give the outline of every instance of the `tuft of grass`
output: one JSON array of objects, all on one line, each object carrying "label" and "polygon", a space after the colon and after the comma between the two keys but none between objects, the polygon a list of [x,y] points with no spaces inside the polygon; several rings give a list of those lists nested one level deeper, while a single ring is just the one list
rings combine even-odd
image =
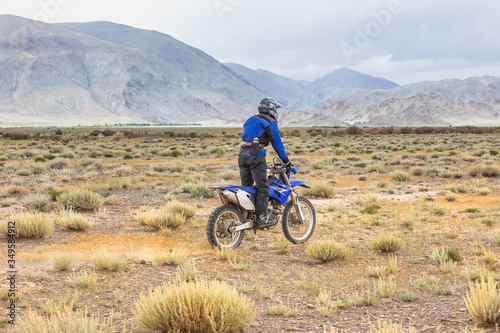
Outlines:
[{"label": "tuft of grass", "polygon": [[326,198],[330,199],[334,196],[336,192],[334,187],[332,187],[332,185],[327,182],[320,182],[314,181],[309,184],[312,188],[306,188],[302,189],[303,194],[308,197],[317,198]]},{"label": "tuft of grass", "polygon": [[64,271],[68,270],[73,266],[74,260],[74,256],[71,254],[67,253],[63,253],[54,257],[52,261],[53,263],[54,269],[58,271]]},{"label": "tuft of grass", "polygon": [[189,182],[191,183],[180,184],[180,188],[183,193],[190,193],[193,197],[200,198],[208,198],[213,197],[217,194],[216,193],[215,191],[210,191],[208,186],[209,185],[200,183],[200,184]]},{"label": "tuft of grass", "polygon": [[500,168],[496,166],[492,165],[480,164],[479,165],[475,165],[469,168],[469,175],[473,177],[496,177],[500,176]]},{"label": "tuft of grass", "polygon": [[451,261],[459,261],[463,260],[463,258],[457,250],[452,250],[447,248],[443,248],[437,249],[438,248],[434,249],[433,249],[430,255],[430,259],[435,262],[439,263],[440,265],[446,262]]},{"label": "tuft of grass", "polygon": [[16,238],[26,238],[30,239],[43,238],[51,234],[54,229],[54,223],[48,217],[36,212],[19,212],[11,215],[8,219],[0,221],[0,234],[7,235],[9,234],[9,227],[13,225],[9,222],[15,222],[15,226],[14,230]]},{"label": "tuft of grass", "polygon": [[305,251],[306,255],[311,258],[317,260],[324,262],[336,259],[343,259],[349,256],[351,252],[351,249],[335,241],[331,240],[320,240],[318,241],[312,242],[307,245]]},{"label": "tuft of grass", "polygon": [[198,281],[199,279],[199,272],[195,264],[194,258],[190,260],[177,267],[177,271],[176,275],[179,282],[183,282]]},{"label": "tuft of grass", "polygon": [[228,248],[222,247],[224,248],[218,248],[214,250],[214,252],[217,258],[224,260],[230,260],[234,258],[236,254],[236,253],[233,248]]},{"label": "tuft of grass", "polygon": [[71,208],[84,210],[97,211],[101,208],[103,204],[103,200],[100,195],[96,193],[86,189],[76,189],[60,194],[57,198],[57,202],[61,205],[66,208]]},{"label": "tuft of grass", "polygon": [[414,327],[410,327],[408,330],[404,329],[402,325],[395,323],[388,322],[380,320],[379,319],[377,326],[371,325],[370,332],[371,333],[417,333],[417,331]]},{"label": "tuft of grass", "polygon": [[374,282],[374,289],[377,295],[378,294],[381,298],[386,298],[393,295],[397,289],[397,285],[395,280],[391,278],[385,279],[386,278],[381,278],[376,282]]},{"label": "tuft of grass", "polygon": [[372,205],[367,207],[362,210],[361,209],[361,213],[366,214],[377,214],[381,206],[377,205]]},{"label": "tuft of grass", "polygon": [[251,323],[255,315],[254,303],[248,298],[239,294],[237,290],[222,282],[214,281],[210,282],[202,281],[197,281],[193,283],[181,283],[177,284],[169,283],[159,286],[149,294],[141,297],[135,305],[135,321],[144,328],[151,331],[188,332],[205,332],[209,333],[222,332],[233,332],[242,330],[245,326]]},{"label": "tuft of grass", "polygon": [[64,332],[105,333],[111,333],[115,332],[114,328],[106,321],[104,321],[94,315],[89,314],[86,309],[74,311],[73,309],[75,305],[71,303],[56,311],[51,311],[47,319],[43,316],[31,310],[31,309],[16,322],[16,332],[23,333],[30,333],[34,332],[41,333]]},{"label": "tuft of grass", "polygon": [[22,198],[20,202],[23,206],[29,210],[35,210],[39,211],[44,209],[52,200],[52,199],[49,195],[42,193],[31,193],[26,195]]},{"label": "tuft of grass", "polygon": [[410,178],[410,174],[404,171],[398,170],[397,171],[393,171],[390,175],[391,179],[392,179],[397,182],[401,182],[408,181]]},{"label": "tuft of grass", "polygon": [[496,324],[500,322],[500,291],[497,284],[493,278],[474,282],[469,281],[469,290],[466,295],[465,300],[465,304],[468,311],[472,317],[481,323],[492,324]]},{"label": "tuft of grass", "polygon": [[97,284],[97,276],[95,272],[96,271],[82,271],[78,273],[76,272],[72,273],[69,278],[68,277],[70,283],[78,287],[85,288],[90,288]]},{"label": "tuft of grass", "polygon": [[187,219],[193,217],[196,212],[196,207],[190,206],[177,201],[168,202],[168,203],[156,211],[147,211],[143,210],[136,213],[135,218],[138,224],[152,227],[156,229],[176,229],[185,223]]},{"label": "tuft of grass", "polygon": [[119,271],[123,269],[125,265],[122,259],[118,257],[113,254],[108,252],[106,250],[102,250],[96,253],[92,256],[92,261],[97,269],[106,269],[112,271]]},{"label": "tuft of grass", "polygon": [[158,265],[178,265],[183,263],[186,261],[187,255],[185,252],[173,249],[171,249],[171,250],[165,253],[159,253],[155,255],[155,264]]},{"label": "tuft of grass", "polygon": [[92,228],[94,224],[94,222],[88,218],[83,215],[76,212],[74,208],[69,208],[65,209],[62,209],[56,217],[57,222],[61,227],[76,231],[83,231]]},{"label": "tuft of grass", "polygon": [[385,252],[394,252],[399,250],[404,247],[404,241],[400,238],[391,233],[383,232],[376,235],[373,240],[369,245],[373,250]]}]

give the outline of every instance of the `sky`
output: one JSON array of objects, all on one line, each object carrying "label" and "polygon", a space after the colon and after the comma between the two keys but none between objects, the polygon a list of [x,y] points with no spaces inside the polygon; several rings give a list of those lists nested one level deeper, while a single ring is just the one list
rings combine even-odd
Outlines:
[{"label": "sky", "polygon": [[345,67],[402,84],[428,80],[432,81],[455,78],[462,79],[473,76],[492,75],[500,77],[500,1],[491,0],[292,0],[57,0],[0,0],[0,14],[10,14],[52,23],[68,22],[108,21],[166,33],[183,42],[202,50],[221,62],[235,62],[253,69],[263,69],[298,80],[314,80],[340,68]]}]

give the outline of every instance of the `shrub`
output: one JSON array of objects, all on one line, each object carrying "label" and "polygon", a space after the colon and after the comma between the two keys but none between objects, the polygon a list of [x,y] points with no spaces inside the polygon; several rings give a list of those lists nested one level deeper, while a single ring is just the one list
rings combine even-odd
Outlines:
[{"label": "shrub", "polygon": [[112,271],[118,271],[122,270],[125,264],[122,259],[110,253],[105,250],[101,250],[93,255],[92,261],[97,269],[106,269]]},{"label": "shrub", "polygon": [[463,258],[459,253],[459,252],[455,250],[451,250],[447,248],[442,248],[440,249],[435,249],[431,252],[430,257],[431,260],[436,262],[440,264],[442,264],[449,261],[459,261],[463,260]]},{"label": "shrub", "polygon": [[473,177],[496,177],[500,176],[500,168],[496,166],[492,165],[487,165],[481,164],[483,165],[476,165],[469,168],[469,175]]},{"label": "shrub", "polygon": [[135,318],[136,322],[147,330],[177,332],[205,333],[212,332],[230,332],[239,331],[253,320],[255,312],[253,304],[250,299],[240,295],[235,289],[222,282],[215,281],[211,282],[199,281],[193,283],[167,284],[158,287],[148,295],[142,296],[136,304],[136,313]]},{"label": "shrub", "polygon": [[56,219],[58,223],[61,227],[76,231],[83,231],[91,228],[94,224],[94,222],[88,218],[78,213],[72,208],[67,208],[69,209],[61,210]]},{"label": "shrub", "polygon": [[91,272],[83,271],[78,273],[74,272],[69,278],[69,282],[74,285],[78,287],[85,288],[89,288],[93,286],[97,283],[97,277],[95,271],[89,271]]},{"label": "shrub", "polygon": [[395,280],[391,278],[385,279],[386,278],[381,278],[375,283],[374,281],[374,289],[377,294],[381,297],[385,298],[391,296],[396,292],[397,286],[396,281],[393,281]]},{"label": "shrub", "polygon": [[347,247],[341,244],[331,240],[320,240],[308,244],[305,250],[306,255],[311,258],[317,260],[324,262],[336,259],[344,259],[350,254],[351,250]]},{"label": "shrub", "polygon": [[164,253],[160,253],[156,255],[155,256],[155,264],[158,265],[178,265],[183,263],[186,261],[187,255],[185,252],[180,251],[171,249],[170,251]]},{"label": "shrub", "polygon": [[4,235],[8,235],[9,220],[15,222],[15,232],[16,238],[42,238],[49,235],[53,232],[54,228],[54,223],[47,217],[39,213],[31,212],[20,212],[12,215],[6,220],[0,221],[0,233]]},{"label": "shrub", "polygon": [[393,181],[401,182],[406,181],[410,179],[410,175],[406,172],[402,171],[395,171],[390,174],[391,179],[395,180]]},{"label": "shrub", "polygon": [[57,200],[63,207],[70,208],[86,210],[98,210],[103,206],[103,201],[99,194],[96,193],[89,190],[81,189],[76,189],[60,194],[57,198]]},{"label": "shrub", "polygon": [[370,333],[417,333],[417,330],[413,327],[411,327],[407,330],[404,329],[402,325],[396,323],[392,323],[384,321],[379,320],[377,327],[373,326],[370,329]]},{"label": "shrub", "polygon": [[188,184],[182,184],[181,187],[182,192],[186,193],[190,193],[193,197],[200,198],[207,198],[214,197],[216,193],[217,192],[211,191],[209,190],[209,186],[206,184],[186,183]]},{"label": "shrub", "polygon": [[196,207],[189,206],[179,202],[175,201],[168,203],[157,211],[140,211],[136,213],[135,218],[138,224],[153,227],[156,229],[164,229],[166,228],[173,229],[177,228],[186,222],[187,219],[193,217],[196,212]]},{"label": "shrub", "polygon": [[35,332],[40,333],[53,333],[57,332],[62,333],[70,332],[93,333],[111,333],[115,331],[107,322],[103,322],[97,317],[86,312],[86,310],[80,310],[74,311],[75,305],[71,302],[56,311],[51,311],[47,319],[43,319],[45,317],[29,309],[25,315],[16,322],[16,332],[23,333],[31,333]]},{"label": "shrub", "polygon": [[486,282],[484,278],[477,282],[469,282],[469,291],[466,295],[465,301],[466,307],[471,316],[482,323],[492,324],[496,324],[500,322],[500,290],[493,278],[489,278]]},{"label": "shrub", "polygon": [[66,160],[59,160],[52,162],[48,167],[53,170],[61,170],[69,167],[69,162]]},{"label": "shrub", "polygon": [[335,194],[335,188],[333,188],[331,184],[327,182],[320,182],[316,181],[315,183],[314,181],[310,183],[311,188],[305,188],[302,190],[305,196],[311,197],[314,198],[332,198]]},{"label": "shrub", "polygon": [[375,236],[373,240],[369,245],[371,249],[386,252],[394,252],[402,249],[404,245],[404,241],[400,238],[390,233],[384,233],[384,232]]},{"label": "shrub", "polygon": [[30,210],[41,210],[47,206],[52,200],[52,199],[49,195],[41,193],[30,193],[32,194],[28,194],[21,199],[20,203],[26,208]]},{"label": "shrub", "polygon": [[73,266],[74,259],[73,255],[72,255],[68,253],[63,253],[53,258],[53,261],[54,269],[58,271],[64,271],[69,269]]}]

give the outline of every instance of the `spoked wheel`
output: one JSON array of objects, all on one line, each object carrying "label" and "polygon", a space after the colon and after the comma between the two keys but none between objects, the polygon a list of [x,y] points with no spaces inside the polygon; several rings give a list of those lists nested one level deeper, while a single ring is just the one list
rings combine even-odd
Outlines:
[{"label": "spoked wheel", "polygon": [[298,215],[296,208],[290,200],[285,207],[283,212],[282,225],[283,232],[286,238],[292,243],[297,244],[306,242],[312,235],[314,231],[316,222],[316,216],[314,207],[308,199],[303,197],[298,197],[297,202],[300,207],[305,220],[304,223]]},{"label": "spoked wheel", "polygon": [[237,209],[230,205],[224,205],[215,209],[210,216],[207,225],[207,237],[211,246],[215,248],[231,248],[235,249],[239,247],[244,237],[244,231],[242,230],[234,232],[230,232],[230,228],[242,224],[243,218],[241,214]]}]

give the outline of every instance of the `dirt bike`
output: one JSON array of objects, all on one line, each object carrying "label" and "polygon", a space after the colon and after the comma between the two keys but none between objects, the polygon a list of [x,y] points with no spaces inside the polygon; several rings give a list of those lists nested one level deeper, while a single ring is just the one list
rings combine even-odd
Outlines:
[{"label": "dirt bike", "polygon": [[[314,207],[307,198],[299,196],[293,189],[298,186],[310,188],[305,182],[297,180],[290,180],[290,171],[281,163],[275,159],[274,163],[269,163],[267,167],[270,172],[267,179],[270,184],[269,204],[268,213],[275,215],[274,223],[264,228],[268,230],[277,226],[281,218],[282,230],[285,236],[290,242],[297,244],[306,242],[313,234],[316,222],[316,215]],[[239,247],[245,235],[245,230],[256,230],[255,200],[257,192],[256,187],[230,186],[221,186],[217,187],[210,187],[210,191],[218,190],[219,198],[223,205],[218,207],[211,213],[207,225],[207,238],[213,248],[231,248],[235,249]]]}]

